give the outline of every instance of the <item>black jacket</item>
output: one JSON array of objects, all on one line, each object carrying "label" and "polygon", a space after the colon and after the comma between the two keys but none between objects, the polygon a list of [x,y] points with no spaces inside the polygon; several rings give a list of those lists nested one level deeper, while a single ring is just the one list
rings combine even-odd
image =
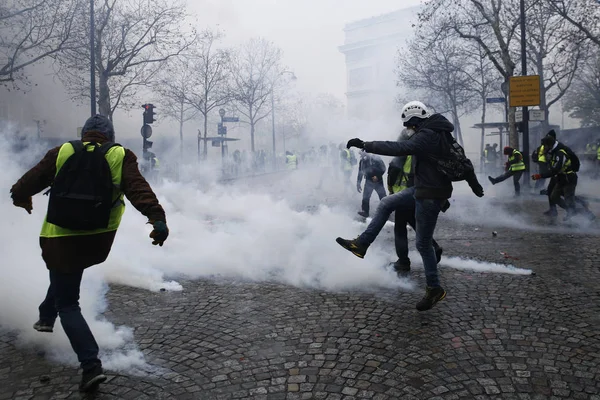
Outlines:
[{"label": "black jacket", "polygon": [[[550,178],[558,176],[561,183],[565,183],[569,181],[570,176],[568,175],[576,176],[576,174],[566,174],[562,173],[563,166],[570,159],[566,154],[559,150],[566,150],[566,146],[559,142],[558,142],[556,146],[548,152],[547,156],[546,156],[549,163],[549,168],[547,172],[541,173],[542,178]],[[569,168],[567,171],[571,171]]]},{"label": "black jacket", "polygon": [[386,141],[364,142],[364,149],[368,152],[382,155],[395,156],[413,155],[415,164],[415,196],[419,198],[450,199],[453,190],[452,181],[445,175],[438,171],[436,164],[426,155],[442,156],[441,132],[450,132],[454,130],[453,124],[440,114],[434,114],[423,123],[409,140],[399,142],[395,141]]},{"label": "black jacket", "polygon": [[361,184],[363,177],[370,181],[373,176],[377,177],[379,182],[383,182],[383,175],[386,170],[385,164],[381,158],[377,156],[371,155],[367,155],[367,157],[361,159],[359,165],[359,169],[357,179],[357,184]]}]

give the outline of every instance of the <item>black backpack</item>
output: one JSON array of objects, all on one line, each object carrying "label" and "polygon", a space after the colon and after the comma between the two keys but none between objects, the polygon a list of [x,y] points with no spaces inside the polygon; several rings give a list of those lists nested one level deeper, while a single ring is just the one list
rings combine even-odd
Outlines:
[{"label": "black backpack", "polygon": [[577,155],[575,154],[571,148],[564,144],[560,143],[561,147],[565,150],[571,162],[571,169],[575,172],[579,172],[581,164],[579,159]]},{"label": "black backpack", "polygon": [[[64,163],[57,174],[50,190],[47,218],[48,222],[63,228],[75,230],[87,230],[104,229],[108,227],[111,211],[115,203],[113,199],[113,187],[111,169],[104,155],[113,147],[121,145],[110,142],[99,146],[92,142],[84,145],[82,141],[70,141],[75,151]],[[95,147],[91,152],[86,149],[90,146]]]},{"label": "black backpack", "polygon": [[437,165],[437,170],[447,176],[452,181],[460,181],[464,180],[469,176],[474,174],[474,168],[472,162],[466,157],[465,152],[462,146],[458,144],[450,132],[439,132],[442,137],[440,144],[443,149],[443,155],[439,156],[429,155],[429,158]]}]

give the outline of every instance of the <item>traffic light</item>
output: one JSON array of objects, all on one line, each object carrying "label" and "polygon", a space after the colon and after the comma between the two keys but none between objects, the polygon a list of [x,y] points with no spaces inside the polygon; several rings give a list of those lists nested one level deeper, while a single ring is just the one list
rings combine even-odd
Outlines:
[{"label": "traffic light", "polygon": [[143,144],[143,149],[144,151],[148,149],[152,148],[152,146],[153,142],[148,140],[145,140]]},{"label": "traffic light", "polygon": [[155,120],[154,118],[156,114],[155,115],[154,110],[155,106],[152,104],[145,104],[141,106],[144,108],[143,120],[144,118],[144,124],[151,124],[156,121]]},{"label": "traffic light", "polygon": [[219,123],[218,126],[218,134],[221,135],[226,135],[227,133],[227,127],[225,126],[221,123]]}]

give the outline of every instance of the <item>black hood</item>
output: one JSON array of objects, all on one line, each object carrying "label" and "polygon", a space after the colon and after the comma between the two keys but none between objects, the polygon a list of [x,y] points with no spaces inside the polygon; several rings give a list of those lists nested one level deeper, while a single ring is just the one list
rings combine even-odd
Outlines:
[{"label": "black hood", "polygon": [[439,131],[450,132],[454,131],[454,126],[447,118],[440,114],[434,114],[424,121],[418,128],[418,130],[425,129],[429,129],[435,131]]},{"label": "black hood", "polygon": [[115,134],[113,125],[109,118],[100,114],[96,114],[88,119],[85,123],[82,129],[82,134],[89,132],[96,132],[100,133],[104,135],[111,141],[113,141]]}]

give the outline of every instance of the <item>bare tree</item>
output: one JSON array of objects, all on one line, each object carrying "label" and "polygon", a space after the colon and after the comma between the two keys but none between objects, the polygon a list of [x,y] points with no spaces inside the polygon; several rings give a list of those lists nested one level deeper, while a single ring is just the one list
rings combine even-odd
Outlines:
[{"label": "bare tree", "polygon": [[193,64],[188,56],[180,56],[169,61],[166,68],[162,69],[155,84],[155,90],[160,96],[161,114],[179,123],[180,148],[180,153],[183,157],[183,128],[186,122],[195,118],[198,112],[193,106],[188,103],[187,99],[191,95],[193,88],[190,83],[194,77]]},{"label": "bare tree", "polygon": [[16,0],[0,3],[0,83],[26,81],[26,77],[23,73],[24,68],[46,58],[53,57],[73,45],[75,17],[79,14],[81,2],[74,0],[55,0],[51,1],[37,0]]},{"label": "bare tree", "polygon": [[600,46],[600,10],[597,0],[546,0],[547,5],[552,8],[555,12],[587,38],[596,45]]},{"label": "bare tree", "polygon": [[209,114],[214,110],[227,104],[231,99],[228,83],[230,78],[228,67],[230,60],[230,51],[216,48],[217,43],[222,39],[223,35],[220,31],[206,30],[200,33],[193,51],[190,67],[191,76],[188,85],[192,89],[186,92],[186,102],[196,109],[203,117],[203,130],[204,134],[203,157],[207,158],[207,138]]},{"label": "bare tree", "polygon": [[528,58],[540,77],[541,85],[541,99],[540,108],[546,111],[546,119],[542,122],[544,132],[549,129],[548,122],[550,107],[561,99],[571,85],[580,63],[587,54],[586,38],[582,33],[567,22],[562,16],[558,15],[552,7],[546,3],[542,2],[533,5],[527,16],[527,44]]},{"label": "bare tree", "polygon": [[564,98],[564,109],[569,112],[569,116],[580,120],[581,126],[585,127],[596,126],[600,125],[600,50],[594,49],[593,54],[584,61],[581,65],[572,86]]},{"label": "bare tree", "polygon": [[[428,0],[425,5],[424,10],[420,15],[421,24],[437,17],[436,24],[440,32],[454,32],[461,38],[471,41],[480,46],[486,56],[506,81],[515,74],[516,66],[515,60],[518,56],[518,42],[517,30],[520,24],[519,7],[519,0],[491,0],[487,1],[475,0]],[[514,108],[509,108],[510,146],[518,147],[518,138],[515,126],[515,119]]]},{"label": "bare tree", "polygon": [[[95,18],[95,55],[96,63],[95,68],[98,78],[98,102],[99,112],[111,118],[117,108],[130,108],[136,104],[134,100],[137,90],[151,84],[156,77],[157,72],[164,66],[166,61],[179,55],[189,48],[193,41],[192,36],[185,35],[183,25],[186,15],[184,6],[179,1],[157,0],[97,0]],[[89,79],[87,72],[89,65],[88,35],[82,31],[79,36],[81,42],[78,48],[64,53],[60,60],[61,70],[58,74],[76,98],[88,97]]]},{"label": "bare tree", "polygon": [[246,122],[250,125],[251,143],[251,149],[254,153],[255,148],[254,144],[255,128],[256,124],[268,116],[271,111],[271,98],[277,80],[282,70],[281,61],[283,52],[271,42],[261,38],[253,38],[239,48],[232,58],[231,65],[232,81],[231,85],[232,95],[238,111],[246,118]]},{"label": "bare tree", "polygon": [[[466,72],[466,61],[462,46],[456,44],[456,38],[451,36],[431,35],[436,25],[424,25],[419,28],[414,39],[410,42],[406,52],[399,52],[398,82],[412,90],[428,93],[428,103],[437,103],[438,111],[447,111],[451,114],[455,129],[454,133],[459,143],[463,143],[460,121],[460,117],[464,114],[472,111],[475,106],[471,89],[471,78]],[[412,57],[411,54],[419,54],[419,57]]]}]

